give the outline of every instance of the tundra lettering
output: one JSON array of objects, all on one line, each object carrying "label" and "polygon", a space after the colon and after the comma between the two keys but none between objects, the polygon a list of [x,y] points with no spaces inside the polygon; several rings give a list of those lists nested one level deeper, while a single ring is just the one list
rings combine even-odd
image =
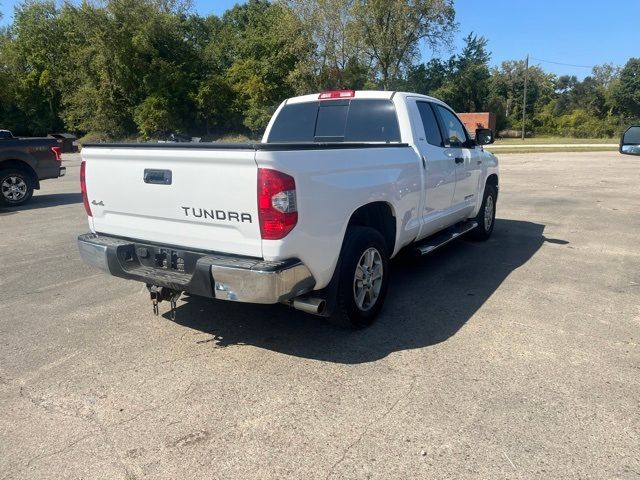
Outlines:
[{"label": "tundra lettering", "polygon": [[241,213],[230,211],[197,208],[191,207],[181,207],[184,211],[185,217],[206,218],[223,221],[225,220],[245,223],[244,222],[252,223],[252,216],[248,213]]}]

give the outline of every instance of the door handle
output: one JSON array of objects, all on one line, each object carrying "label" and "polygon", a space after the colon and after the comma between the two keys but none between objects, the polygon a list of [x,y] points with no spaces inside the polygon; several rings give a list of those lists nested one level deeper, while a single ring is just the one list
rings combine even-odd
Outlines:
[{"label": "door handle", "polygon": [[172,185],[172,174],[171,170],[163,170],[149,169],[145,169],[144,172],[143,179],[145,183],[149,184]]},{"label": "door handle", "polygon": [[460,164],[464,162],[464,158],[462,157],[455,157],[455,162],[456,164]]},{"label": "door handle", "polygon": [[426,159],[424,155],[421,155],[422,165],[423,163],[423,168],[426,169]]}]

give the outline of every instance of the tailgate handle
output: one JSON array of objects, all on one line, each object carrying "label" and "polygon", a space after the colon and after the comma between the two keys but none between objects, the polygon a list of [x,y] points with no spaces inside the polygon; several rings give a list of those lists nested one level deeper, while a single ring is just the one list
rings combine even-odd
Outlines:
[{"label": "tailgate handle", "polygon": [[145,183],[151,184],[172,185],[172,174],[171,170],[145,169],[143,178]]}]

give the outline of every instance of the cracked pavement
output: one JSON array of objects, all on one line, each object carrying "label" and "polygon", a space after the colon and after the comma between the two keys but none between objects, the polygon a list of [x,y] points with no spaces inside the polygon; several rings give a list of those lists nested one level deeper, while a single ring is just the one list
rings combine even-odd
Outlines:
[{"label": "cracked pavement", "polygon": [[358,332],[339,330],[317,318],[280,306],[240,305],[183,296],[172,322],[165,302],[155,318],[144,286],[104,275],[82,264],[77,253],[75,236],[88,230],[79,192],[79,156],[64,155],[68,177],[44,182],[30,205],[0,212],[0,479],[266,479],[547,478],[640,479],[640,172],[640,159],[611,152],[500,155],[502,175],[496,229],[490,241],[479,244],[458,240],[420,261],[400,259],[393,263],[394,275],[383,315],[372,328]]}]

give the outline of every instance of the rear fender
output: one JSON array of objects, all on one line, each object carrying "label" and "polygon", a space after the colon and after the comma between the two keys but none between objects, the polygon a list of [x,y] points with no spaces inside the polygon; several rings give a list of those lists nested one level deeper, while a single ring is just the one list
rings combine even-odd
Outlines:
[{"label": "rear fender", "polygon": [[7,159],[0,162],[0,170],[12,168],[27,172],[31,177],[35,189],[39,189],[40,185],[36,169],[36,161],[26,153],[14,151],[10,151],[5,157]]}]

